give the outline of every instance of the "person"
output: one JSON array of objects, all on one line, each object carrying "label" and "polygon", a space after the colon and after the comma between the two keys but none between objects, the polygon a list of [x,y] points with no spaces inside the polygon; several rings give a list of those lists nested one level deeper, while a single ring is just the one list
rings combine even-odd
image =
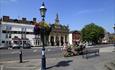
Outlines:
[{"label": "person", "polygon": [[65,42],[63,45],[63,50],[67,50],[67,44]]}]

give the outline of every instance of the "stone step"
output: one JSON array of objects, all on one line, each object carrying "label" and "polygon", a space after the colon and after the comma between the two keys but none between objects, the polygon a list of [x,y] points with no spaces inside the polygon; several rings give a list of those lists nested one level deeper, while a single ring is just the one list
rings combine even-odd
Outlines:
[{"label": "stone step", "polygon": [[112,62],[110,63],[105,64],[105,66],[107,69],[108,70],[115,70],[115,67],[113,63]]}]

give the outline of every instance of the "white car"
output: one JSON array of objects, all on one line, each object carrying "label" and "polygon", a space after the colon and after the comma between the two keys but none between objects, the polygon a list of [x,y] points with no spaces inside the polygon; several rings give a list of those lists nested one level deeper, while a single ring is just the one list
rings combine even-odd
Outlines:
[{"label": "white car", "polygon": [[8,49],[8,46],[4,44],[1,44],[0,47],[0,49]]},{"label": "white car", "polygon": [[12,49],[19,49],[21,46],[17,44],[13,44],[12,47]]}]

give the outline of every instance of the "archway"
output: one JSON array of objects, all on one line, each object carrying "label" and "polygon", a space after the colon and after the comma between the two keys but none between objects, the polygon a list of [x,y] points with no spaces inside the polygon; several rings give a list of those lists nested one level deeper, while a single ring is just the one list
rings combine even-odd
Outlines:
[{"label": "archway", "polygon": [[52,46],[54,46],[54,37],[52,35],[50,39],[51,45]]},{"label": "archway", "polygon": [[56,36],[56,46],[59,46],[59,38],[60,37]]},{"label": "archway", "polygon": [[64,42],[63,41],[63,37],[61,35],[61,46],[63,46]]}]

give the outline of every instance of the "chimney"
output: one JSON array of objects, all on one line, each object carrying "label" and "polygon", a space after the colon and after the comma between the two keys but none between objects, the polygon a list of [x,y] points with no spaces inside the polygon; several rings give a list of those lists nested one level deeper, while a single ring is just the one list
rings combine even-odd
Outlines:
[{"label": "chimney", "polygon": [[33,21],[36,22],[36,18],[33,18]]},{"label": "chimney", "polygon": [[11,18],[9,16],[3,16],[3,21],[7,21]]},{"label": "chimney", "polygon": [[22,21],[26,21],[26,18],[22,18]]}]

